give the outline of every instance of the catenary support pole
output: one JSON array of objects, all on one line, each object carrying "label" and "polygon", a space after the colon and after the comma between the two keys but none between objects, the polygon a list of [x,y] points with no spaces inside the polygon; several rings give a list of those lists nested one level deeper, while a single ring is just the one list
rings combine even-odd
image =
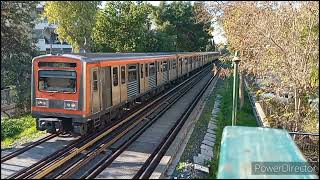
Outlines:
[{"label": "catenary support pole", "polygon": [[236,52],[234,57],[233,60],[234,73],[233,77],[234,75],[233,88],[233,102],[232,119],[232,126],[234,126],[236,125],[237,113],[238,96],[238,65],[240,61],[238,57],[237,56],[237,52]]}]

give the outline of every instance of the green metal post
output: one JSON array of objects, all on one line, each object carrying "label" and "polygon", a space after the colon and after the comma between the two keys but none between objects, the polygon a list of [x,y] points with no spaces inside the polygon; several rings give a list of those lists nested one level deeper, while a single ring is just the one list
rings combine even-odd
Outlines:
[{"label": "green metal post", "polygon": [[237,56],[237,52],[233,60],[234,70],[234,74],[233,91],[233,102],[232,119],[232,126],[235,126],[236,125],[237,113],[238,96],[238,65],[240,61]]},{"label": "green metal post", "polygon": [[235,118],[234,122],[235,124],[233,125],[236,125],[237,119],[238,101],[239,97],[239,76],[238,69],[239,61],[234,62],[236,63],[236,94],[235,101],[236,99],[235,103],[236,101],[235,108]]}]

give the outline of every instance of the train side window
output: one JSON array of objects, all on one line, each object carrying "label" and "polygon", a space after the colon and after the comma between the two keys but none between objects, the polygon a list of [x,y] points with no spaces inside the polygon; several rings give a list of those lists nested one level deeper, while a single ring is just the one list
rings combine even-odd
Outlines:
[{"label": "train side window", "polygon": [[163,62],[161,60],[161,62],[160,65],[161,63],[160,67],[160,71],[163,72]]},{"label": "train side window", "polygon": [[131,82],[137,80],[137,70],[136,65],[129,65],[128,68],[128,82]]},{"label": "train side window", "polygon": [[121,66],[121,84],[124,84],[125,82],[125,66]]},{"label": "train side window", "polygon": [[146,62],[145,67],[145,77],[148,77],[148,64]]},{"label": "train side window", "polygon": [[144,76],[143,71],[143,64],[140,65],[141,78],[145,77]]},{"label": "train side window", "polygon": [[113,84],[114,86],[118,86],[118,67],[113,67]]},{"label": "train side window", "polygon": [[92,76],[93,90],[93,91],[97,91],[98,89],[98,83],[97,74],[97,70],[94,70]]},{"label": "train side window", "polygon": [[167,61],[164,61],[162,65],[162,71],[167,71],[168,70],[168,66]]},{"label": "train side window", "polygon": [[154,75],[156,71],[155,67],[155,63],[150,63],[149,67],[150,69],[150,75]]},{"label": "train side window", "polygon": [[176,69],[176,60],[173,60],[172,63],[172,69]]}]

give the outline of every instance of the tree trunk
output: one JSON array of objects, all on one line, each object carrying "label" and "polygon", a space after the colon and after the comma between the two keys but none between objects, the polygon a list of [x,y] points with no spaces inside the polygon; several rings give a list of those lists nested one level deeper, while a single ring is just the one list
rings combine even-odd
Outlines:
[{"label": "tree trunk", "polygon": [[240,108],[241,110],[244,104],[244,79],[243,74],[241,71],[239,74],[240,83],[239,81],[239,98],[240,104]]}]

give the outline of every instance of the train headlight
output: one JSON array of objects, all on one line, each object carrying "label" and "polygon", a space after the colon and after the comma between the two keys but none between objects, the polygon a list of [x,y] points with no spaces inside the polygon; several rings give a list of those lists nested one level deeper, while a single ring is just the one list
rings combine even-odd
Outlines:
[{"label": "train headlight", "polygon": [[48,99],[38,98],[36,98],[36,106],[41,107],[48,107],[49,106],[49,102]]},{"label": "train headlight", "polygon": [[78,108],[78,102],[76,101],[64,101],[64,109],[66,109],[77,110]]}]

